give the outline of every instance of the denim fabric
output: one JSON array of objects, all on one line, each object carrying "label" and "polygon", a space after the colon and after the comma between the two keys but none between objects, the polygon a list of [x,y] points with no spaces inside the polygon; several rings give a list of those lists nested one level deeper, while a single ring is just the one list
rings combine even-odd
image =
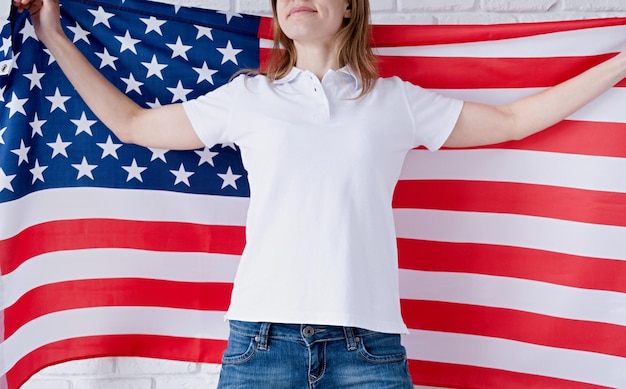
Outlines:
[{"label": "denim fabric", "polygon": [[371,389],[413,389],[408,370],[406,352],[400,341],[400,335],[375,332],[356,328],[318,325],[277,324],[230,321],[230,332],[227,349],[224,353],[218,389],[264,389],[326,389],[348,388]]}]

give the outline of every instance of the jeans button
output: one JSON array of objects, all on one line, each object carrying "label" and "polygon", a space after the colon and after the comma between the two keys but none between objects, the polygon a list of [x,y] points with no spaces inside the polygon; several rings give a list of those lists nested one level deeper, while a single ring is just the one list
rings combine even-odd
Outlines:
[{"label": "jeans button", "polygon": [[302,333],[304,337],[308,338],[314,335],[314,330],[311,326],[307,326],[303,328]]}]

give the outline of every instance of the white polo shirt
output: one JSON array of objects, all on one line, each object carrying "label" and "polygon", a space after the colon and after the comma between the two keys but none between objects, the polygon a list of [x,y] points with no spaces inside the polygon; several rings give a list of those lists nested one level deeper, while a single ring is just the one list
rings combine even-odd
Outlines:
[{"label": "white polo shirt", "polygon": [[195,100],[184,103],[185,110],[197,134],[207,146],[233,142],[239,146],[248,175],[251,193],[246,232],[246,246],[239,265],[227,318],[242,321],[320,324],[358,327],[388,333],[407,333],[400,311],[396,239],[391,203],[392,196],[405,156],[410,149],[422,145],[434,151],[445,142],[456,122],[462,107],[462,101],[447,98],[395,78],[379,79],[372,91],[363,98],[355,99],[361,91],[361,84],[348,67],[326,73],[321,82],[309,71],[294,69],[284,78],[272,83],[264,76],[239,76],[230,83]]}]

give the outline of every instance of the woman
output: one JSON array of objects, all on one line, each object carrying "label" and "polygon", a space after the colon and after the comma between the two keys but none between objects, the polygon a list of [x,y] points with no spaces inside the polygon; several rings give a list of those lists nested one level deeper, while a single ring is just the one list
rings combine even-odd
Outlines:
[{"label": "woman", "polygon": [[412,388],[405,353],[398,335],[407,331],[400,314],[396,252],[391,198],[406,152],[421,144],[430,149],[484,145],[526,137],[560,121],[626,77],[626,51],[556,87],[505,106],[491,106],[446,98],[395,78],[379,79],[368,39],[369,4],[367,0],[272,0],[276,44],[284,47],[273,60],[266,75],[241,75],[225,86],[195,100],[146,110],[128,99],[94,69],[66,37],[59,22],[59,8],[55,0],[13,0],[16,6],[30,11],[36,32],[92,111],[124,142],[165,149],[192,149],[230,141],[240,146],[251,189],[246,245],[237,274],[228,316],[231,330],[219,384],[223,388]]}]

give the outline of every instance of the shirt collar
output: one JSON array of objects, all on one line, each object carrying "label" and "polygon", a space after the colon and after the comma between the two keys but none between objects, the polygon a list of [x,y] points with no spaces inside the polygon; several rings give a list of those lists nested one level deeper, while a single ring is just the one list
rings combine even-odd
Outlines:
[{"label": "shirt collar", "polygon": [[[350,66],[345,66],[335,71],[330,70],[326,73],[336,72],[343,77],[343,79],[350,82],[350,86],[355,90],[359,90],[362,86],[361,82]],[[304,73],[306,72],[301,69],[294,66],[286,76],[280,79],[274,81],[274,84],[285,84],[294,81]]]}]

